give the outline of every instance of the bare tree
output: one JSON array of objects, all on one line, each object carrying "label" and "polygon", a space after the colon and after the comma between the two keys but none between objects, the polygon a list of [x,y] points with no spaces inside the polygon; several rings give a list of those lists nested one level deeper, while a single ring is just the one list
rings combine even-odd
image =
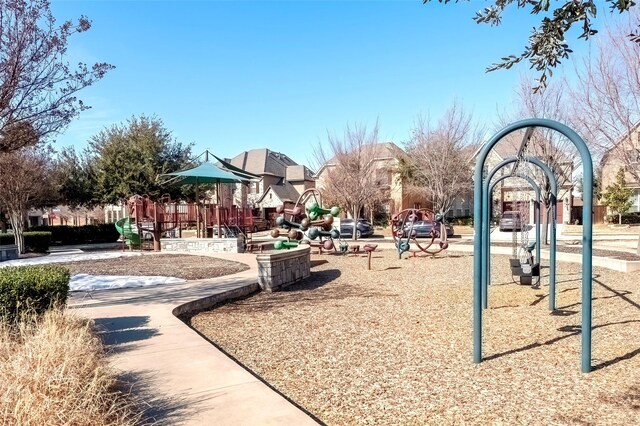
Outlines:
[{"label": "bare tree", "polygon": [[354,224],[352,238],[356,240],[357,224],[364,208],[369,207],[388,200],[389,194],[387,185],[377,179],[378,171],[386,167],[375,162],[378,145],[378,123],[370,132],[365,125],[347,126],[342,135],[328,134],[326,149],[321,143],[314,150],[314,156],[320,171],[318,185],[321,190],[325,201],[336,204],[353,218]]},{"label": "bare tree", "polygon": [[398,152],[398,175],[409,194],[432,200],[434,210],[445,214],[452,207],[457,195],[471,193],[472,184],[472,159],[481,138],[481,132],[472,122],[472,116],[466,113],[462,107],[454,102],[434,128],[426,119],[419,118],[411,134],[411,139],[405,143],[406,152]]},{"label": "bare tree", "polygon": [[[43,141],[63,130],[75,116],[89,107],[76,97],[78,92],[103,77],[114,66],[104,63],[96,63],[92,67],[80,62],[75,70],[64,60],[67,49],[68,39],[73,34],[87,31],[92,23],[82,15],[76,23],[69,20],[57,25],[51,12],[49,0],[0,0],[0,152],[8,152]],[[12,137],[18,131],[25,131],[25,137],[16,138]]]},{"label": "bare tree", "polygon": [[25,253],[24,236],[24,224],[28,209],[41,207],[55,202],[50,179],[52,175],[49,158],[51,153],[48,147],[38,148],[31,147],[9,153],[0,153],[0,206],[8,213],[11,225],[14,231],[15,239],[20,253]]},{"label": "bare tree", "polygon": [[631,136],[640,121],[640,44],[629,41],[625,36],[640,24],[640,14],[634,13],[628,23],[617,27],[608,27],[593,56],[585,60],[581,66],[577,68],[577,83],[571,86],[574,110],[572,124],[584,135],[592,150],[599,154],[611,152],[619,158],[636,181],[640,181],[640,170],[638,166],[640,155],[640,146]]},{"label": "bare tree", "polygon": [[[575,160],[577,151],[570,140],[558,132],[548,129],[539,127],[532,133],[524,153],[528,156],[536,157],[549,166],[556,179],[558,187],[557,199],[562,200],[567,194],[571,195],[573,187],[573,173],[581,164]],[[564,81],[553,81],[545,88],[533,93],[531,79],[522,76],[514,101],[515,106],[510,113],[500,117],[500,125],[503,126],[507,123],[521,119],[534,117],[539,118],[546,118],[566,123],[571,121],[567,104],[569,97],[566,92],[566,86]],[[551,202],[551,184],[547,176],[538,168],[524,162],[520,171],[533,177],[540,185],[542,202],[546,205],[544,219],[548,225]],[[522,144],[525,130],[508,135],[501,143],[510,145],[515,156]]]}]

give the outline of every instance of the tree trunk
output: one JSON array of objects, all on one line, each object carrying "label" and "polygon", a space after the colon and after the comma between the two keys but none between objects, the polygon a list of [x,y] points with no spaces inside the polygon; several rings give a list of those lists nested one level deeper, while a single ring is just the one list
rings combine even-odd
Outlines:
[{"label": "tree trunk", "polygon": [[551,218],[551,206],[548,206],[545,210],[544,232],[543,241],[545,245],[549,245],[549,227],[550,221],[554,218]]},{"label": "tree trunk", "polygon": [[621,222],[621,218],[622,214],[620,212],[619,215],[619,225],[623,224]]},{"label": "tree trunk", "polygon": [[14,233],[15,242],[18,247],[18,253],[23,255],[26,251],[24,240],[24,223],[23,216],[22,212],[10,212],[10,222],[12,226]]},{"label": "tree trunk", "polygon": [[355,207],[354,207],[352,215],[353,219],[352,240],[355,241],[357,240],[357,227],[359,216],[359,210],[360,210],[359,206]]}]

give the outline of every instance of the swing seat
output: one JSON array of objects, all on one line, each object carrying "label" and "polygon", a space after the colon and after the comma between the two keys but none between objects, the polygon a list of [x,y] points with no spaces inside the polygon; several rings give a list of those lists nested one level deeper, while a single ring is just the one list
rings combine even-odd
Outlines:
[{"label": "swing seat", "polygon": [[532,277],[540,277],[540,266],[538,262],[532,265],[526,264],[522,264],[519,259],[509,259],[510,263],[511,270],[512,276],[519,276],[520,284],[525,285],[532,285]]}]

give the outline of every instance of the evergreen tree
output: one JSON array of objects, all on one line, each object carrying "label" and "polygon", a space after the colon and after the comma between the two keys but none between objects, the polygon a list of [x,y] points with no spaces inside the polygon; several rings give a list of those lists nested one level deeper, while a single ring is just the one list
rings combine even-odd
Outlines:
[{"label": "evergreen tree", "polygon": [[631,198],[635,192],[631,188],[627,188],[624,169],[620,168],[617,173],[615,182],[607,187],[603,195],[603,201],[610,209],[618,215],[620,225],[622,215],[628,211],[633,204],[633,200]]}]

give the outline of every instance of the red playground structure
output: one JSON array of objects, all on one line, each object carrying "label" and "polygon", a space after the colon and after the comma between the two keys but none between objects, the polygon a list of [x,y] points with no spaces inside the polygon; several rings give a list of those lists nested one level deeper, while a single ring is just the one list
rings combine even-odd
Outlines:
[{"label": "red playground structure", "polygon": [[247,237],[254,229],[253,217],[251,208],[235,206],[225,207],[215,204],[204,203],[199,205],[195,203],[173,202],[167,197],[160,202],[155,202],[146,196],[134,195],[127,201],[127,208],[129,216],[130,228],[135,235],[136,230],[140,239],[144,241],[144,235],[151,234],[153,238],[153,248],[156,252],[161,250],[160,240],[162,236],[181,237],[183,229],[195,229],[197,238],[212,237]]}]

